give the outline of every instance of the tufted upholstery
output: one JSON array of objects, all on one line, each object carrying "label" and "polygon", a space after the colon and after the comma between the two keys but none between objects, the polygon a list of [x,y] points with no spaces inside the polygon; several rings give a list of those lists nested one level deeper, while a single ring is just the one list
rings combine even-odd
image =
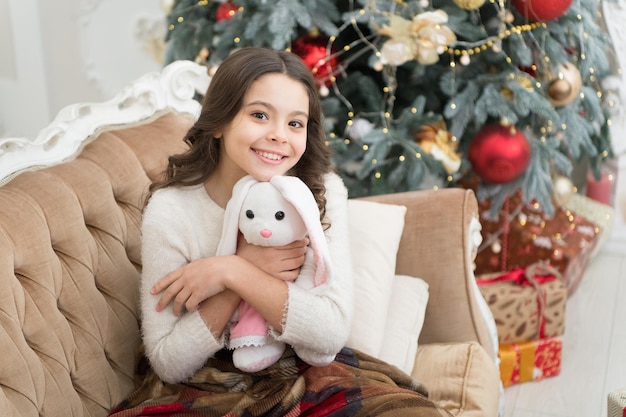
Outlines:
[{"label": "tufted upholstery", "polygon": [[140,342],[138,301],[138,285],[140,266],[140,217],[147,184],[162,170],[168,154],[182,150],[182,136],[191,124],[190,118],[169,113],[147,124],[101,133],[99,139],[88,144],[77,159],[41,170],[24,172],[0,188],[0,337],[0,416],[102,416],[132,390],[136,350]]}]

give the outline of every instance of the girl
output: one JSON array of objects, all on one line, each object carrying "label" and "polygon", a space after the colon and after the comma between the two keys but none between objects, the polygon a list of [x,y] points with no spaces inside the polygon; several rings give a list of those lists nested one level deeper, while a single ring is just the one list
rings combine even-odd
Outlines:
[{"label": "girl", "polygon": [[[375,415],[401,407],[401,415],[418,415],[406,412],[408,405],[423,415],[447,415],[417,391],[420,385],[393,367],[343,347],[349,335],[353,304],[350,257],[348,246],[347,192],[339,177],[331,172],[316,84],[308,68],[292,53],[261,48],[244,48],[233,53],[219,66],[206,93],[199,118],[184,138],[190,149],[184,153],[170,157],[164,181],[153,184],[142,222],[142,274],[141,303],[143,338],[146,356],[155,373],[144,375],[142,386],[116,410],[119,416],[141,415],[156,411],[202,410],[207,415],[298,415],[305,410],[327,416],[334,410],[341,415]],[[333,277],[321,295],[314,295],[289,282],[299,274],[308,242],[304,239],[279,248],[256,247],[239,238],[236,255],[214,257],[221,231],[225,207],[238,180],[248,174],[263,182],[277,175],[298,175],[311,189],[319,206],[333,262]],[[299,358],[288,348],[279,362],[258,373],[246,374],[233,367],[229,351],[224,349],[228,322],[242,299],[246,301],[269,322],[274,338],[303,352]],[[327,358],[337,356],[329,365]]]}]

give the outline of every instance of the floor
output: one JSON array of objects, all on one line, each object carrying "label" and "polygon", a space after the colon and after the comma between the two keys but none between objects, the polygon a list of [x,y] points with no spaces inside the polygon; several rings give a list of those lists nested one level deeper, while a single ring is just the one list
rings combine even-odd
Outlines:
[{"label": "floor", "polygon": [[562,368],[560,375],[535,382],[528,382],[508,387],[504,390],[506,401],[504,417],[607,417],[607,393],[626,386],[626,235],[613,236],[603,245],[589,265],[577,290],[571,295],[566,307],[566,329],[563,337]]}]

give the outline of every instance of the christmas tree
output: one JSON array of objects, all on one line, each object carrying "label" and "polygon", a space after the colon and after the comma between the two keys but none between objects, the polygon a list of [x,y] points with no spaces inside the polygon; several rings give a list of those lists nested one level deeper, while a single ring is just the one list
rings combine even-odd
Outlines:
[{"label": "christmas tree", "polygon": [[237,0],[233,1],[179,0],[169,5],[165,63],[186,58],[214,68],[234,49],[246,46],[261,46],[290,50],[302,57],[316,77],[323,106],[328,143],[332,149],[335,166],[348,187],[351,197],[418,189],[463,186],[474,186],[480,199],[490,198],[493,207],[500,207],[509,195],[518,194],[525,201],[537,201],[549,215],[553,210],[554,181],[572,176],[572,167],[584,161],[597,176],[603,160],[613,157],[609,131],[612,107],[611,94],[603,89],[603,80],[612,75],[612,45],[603,26],[598,0],[370,0],[354,1],[306,0]]}]

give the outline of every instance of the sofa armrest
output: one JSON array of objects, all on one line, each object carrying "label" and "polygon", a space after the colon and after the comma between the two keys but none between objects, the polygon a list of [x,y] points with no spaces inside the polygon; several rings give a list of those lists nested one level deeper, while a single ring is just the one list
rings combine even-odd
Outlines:
[{"label": "sofa armrest", "polygon": [[362,199],[407,206],[405,225],[397,257],[396,273],[423,278],[429,285],[429,300],[426,310],[425,322],[419,338],[419,344],[476,341],[482,345],[490,356],[496,360],[497,348],[487,316],[489,312],[477,289],[473,272],[475,253],[475,248],[472,244],[472,228],[478,217],[478,206],[473,190],[452,189],[414,191],[364,197]]}]

